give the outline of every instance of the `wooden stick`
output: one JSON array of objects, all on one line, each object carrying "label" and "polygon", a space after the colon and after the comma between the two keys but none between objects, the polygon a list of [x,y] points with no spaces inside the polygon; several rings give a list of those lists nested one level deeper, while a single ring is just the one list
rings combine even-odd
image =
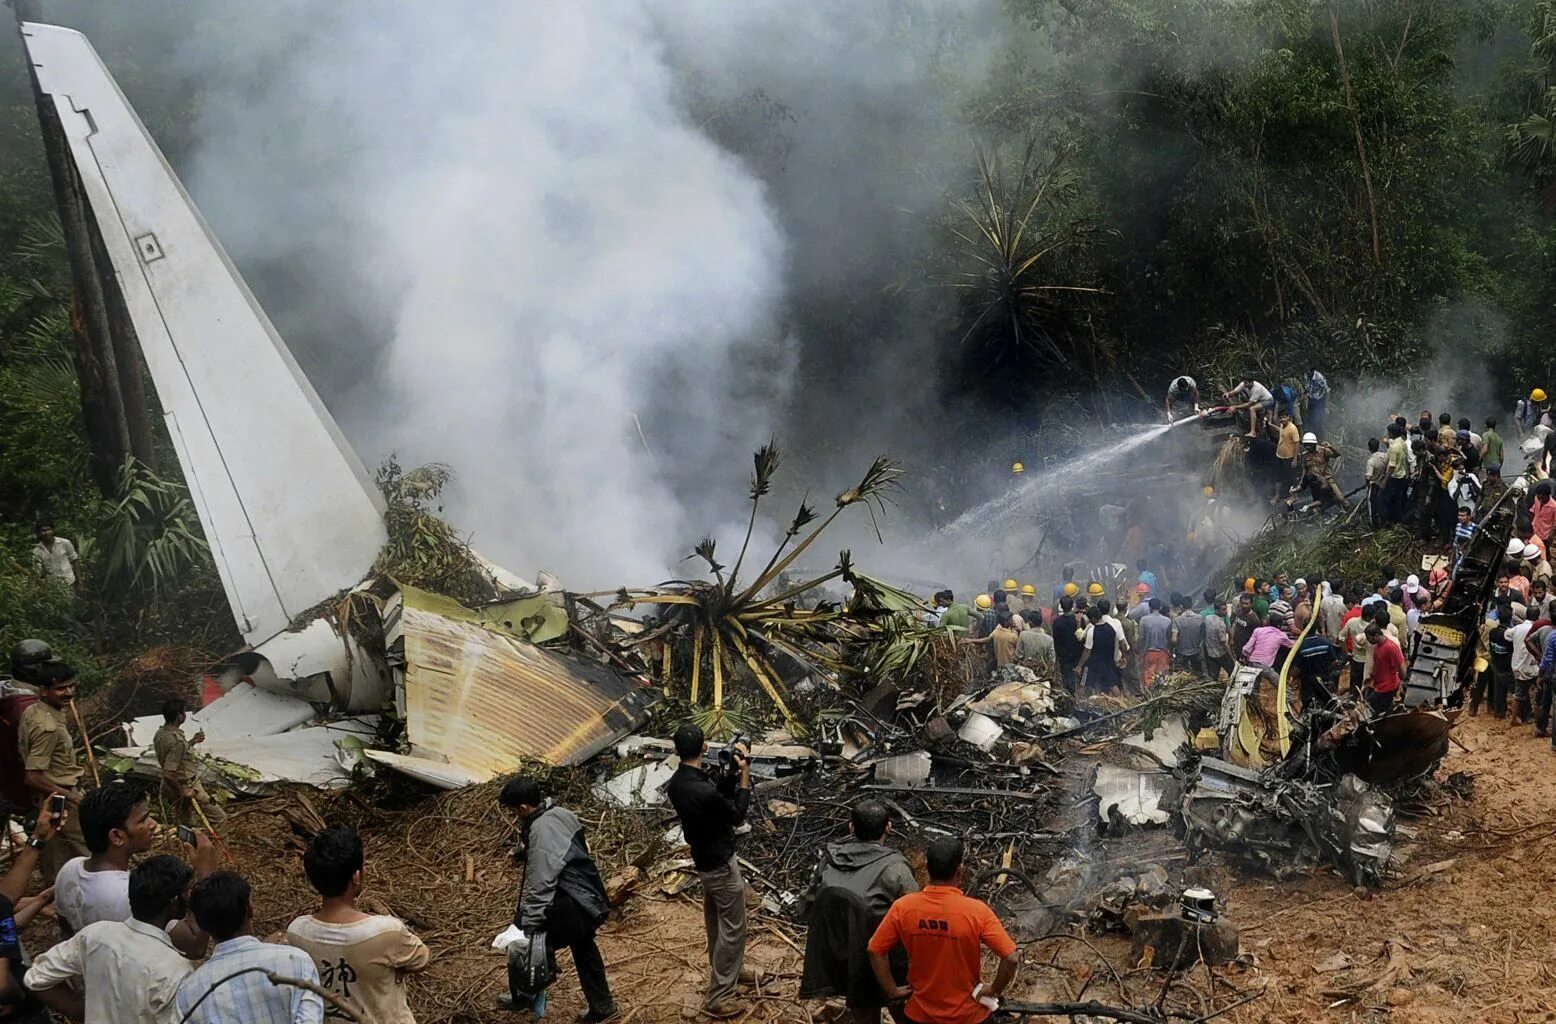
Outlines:
[{"label": "wooden stick", "polygon": [[92,749],[89,735],[86,729],[77,705],[72,699],[69,703],[83,744],[88,765],[94,780],[94,786],[101,787],[101,780],[95,757]]},{"label": "wooden stick", "polygon": [[197,800],[193,797],[185,797],[194,808],[204,827],[221,850],[224,856],[229,863],[236,865],[236,861],[230,851],[212,825]]}]

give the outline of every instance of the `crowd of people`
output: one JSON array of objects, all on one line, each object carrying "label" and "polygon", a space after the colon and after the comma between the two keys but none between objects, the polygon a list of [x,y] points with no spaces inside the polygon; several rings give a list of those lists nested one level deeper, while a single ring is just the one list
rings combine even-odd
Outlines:
[{"label": "crowd of people", "polygon": [[[73,752],[29,747],[28,770],[50,778],[31,834],[0,881],[0,1017],[41,1024],[47,1011],[92,1024],[311,1024],[330,1018],[389,1024],[413,1024],[405,979],[430,965],[429,949],[402,920],[359,909],[369,876],[362,838],[348,827],[329,826],[310,838],[300,866],[318,901],[265,939],[256,934],[253,891],[241,874],[222,868],[218,848],[203,829],[179,828],[183,856],[150,853],[159,843],[158,805],[172,795],[192,804],[197,797],[186,788],[146,788],[125,779],[84,790]],[[979,1021],[988,1016],[1015,974],[1017,949],[988,906],[961,893],[963,846],[954,838],[935,839],[926,850],[927,884],[922,890],[903,855],[887,845],[891,817],[883,804],[866,800],[853,807],[849,838],[823,848],[800,908],[810,923],[801,997],[844,999],[855,1022],[875,1022],[886,1007],[900,1024]],[[578,816],[549,797],[540,779],[521,775],[505,782],[497,802],[512,813],[519,838],[512,855],[524,868],[512,924],[523,939],[508,946],[508,989],[497,1005],[543,1017],[559,950],[568,948],[586,1004],[580,1023],[599,1024],[621,1016],[595,936],[610,914],[606,891]],[[688,721],[673,735],[678,767],[666,788],[701,882],[710,973],[702,1000],[686,1008],[688,1018],[729,1019],[746,1013],[757,972],[746,964],[746,891],[736,847],[751,800],[749,748],[741,742],[712,759],[702,729]],[[50,904],[62,940],[29,959],[19,937]],[[1001,961],[987,985],[980,979],[980,950],[987,946]],[[183,708],[170,703],[164,714],[168,731],[181,729]],[[28,895],[35,872],[49,880],[43,891]],[[178,781],[177,763],[161,780],[166,787]],[[62,685],[44,691],[58,699]]]}]

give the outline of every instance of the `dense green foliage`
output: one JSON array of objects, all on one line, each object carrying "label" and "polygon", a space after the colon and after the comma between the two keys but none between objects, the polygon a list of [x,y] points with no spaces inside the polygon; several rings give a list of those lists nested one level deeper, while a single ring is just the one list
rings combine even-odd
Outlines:
[{"label": "dense green foliage", "polygon": [[1336,375],[1405,372],[1426,353],[1429,323],[1453,303],[1474,299],[1496,309],[1505,328],[1486,366],[1506,387],[1549,364],[1540,353],[1553,296],[1549,221],[1538,200],[1554,161],[1543,144],[1535,161],[1513,159],[1508,123],[1549,99],[1530,85],[1530,40],[1518,30],[1545,26],[1548,4],[1501,4],[1484,0],[1317,2],[1257,0],[1242,4],[1156,0],[1011,0],[1041,42],[1005,62],[967,108],[972,124],[1009,147],[1035,135],[1072,154],[1080,193],[1068,206],[1091,231],[1085,282],[1105,288],[1107,300],[1083,304],[1088,320],[1069,340],[1094,358],[1063,363],[1036,353],[1027,360],[1029,386],[1055,367],[1079,367],[1086,388],[1121,368],[1152,389],[1181,366],[1210,366],[1229,374],[1249,366],[1270,377],[1293,375],[1313,361]]}]

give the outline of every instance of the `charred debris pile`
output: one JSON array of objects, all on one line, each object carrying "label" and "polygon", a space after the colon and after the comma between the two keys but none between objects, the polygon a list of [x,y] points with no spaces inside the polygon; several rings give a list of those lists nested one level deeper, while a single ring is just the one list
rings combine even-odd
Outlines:
[{"label": "charred debris pile", "polygon": [[[1429,782],[1447,747],[1448,714],[1417,709],[1374,722],[1354,699],[1329,695],[1302,707],[1288,673],[1241,669],[1228,684],[1183,672],[1164,678],[1145,698],[1096,696],[1078,701],[1051,679],[1019,665],[991,672],[988,646],[967,644],[958,629],[936,626],[921,598],[860,572],[845,550],[830,571],[797,577],[790,571],[840,516],[855,508],[873,518],[888,507],[901,473],[891,459],[879,458],[822,513],[806,502],[797,507],[777,547],[760,559],[749,549],[761,507],[782,459],[771,443],[754,454],[747,535],[731,561],[704,539],[688,557],[704,565],[705,577],[584,595],[545,585],[538,592],[479,600],[494,581],[477,571],[482,563],[428,508],[445,478],[427,469],[387,475],[391,541],[381,569],[401,583],[457,584],[472,617],[573,662],[591,664],[632,686],[633,716],[602,717],[606,740],[548,761],[589,780],[588,800],[612,814],[669,828],[663,789],[674,763],[666,736],[687,717],[703,725],[715,752],[738,736],[752,738],[757,786],[747,864],[775,910],[791,904],[804,887],[820,843],[845,836],[849,803],[867,796],[885,801],[909,846],[946,832],[966,837],[978,864],[1007,868],[1041,887],[1088,831],[1115,838],[1150,826],[1170,826],[1192,858],[1215,848],[1235,860],[1279,875],[1329,864],[1358,884],[1380,884],[1398,862],[1395,801]],[[645,875],[673,873],[677,858],[658,848],[674,838],[661,835],[622,852]],[[1376,563],[1348,532],[1324,530],[1309,557]],[[1284,535],[1266,533],[1243,552],[1251,560],[1283,558]],[[848,596],[828,599],[841,582]]]}]

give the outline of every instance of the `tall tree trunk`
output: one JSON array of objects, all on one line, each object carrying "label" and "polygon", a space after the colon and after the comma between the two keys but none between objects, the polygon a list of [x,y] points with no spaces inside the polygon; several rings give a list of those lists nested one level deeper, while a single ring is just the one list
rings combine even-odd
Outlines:
[{"label": "tall tree trunk", "polygon": [[[132,454],[151,466],[155,464],[150,415],[146,401],[138,343],[112,276],[100,274],[99,267],[107,265],[85,193],[74,165],[59,115],[52,98],[44,94],[34,68],[28,67],[43,144],[71,268],[74,291],[72,322],[76,349],[74,355],[95,479],[99,488],[111,493],[118,467]],[[41,0],[13,0],[17,22],[42,22]],[[111,300],[117,304],[118,316],[113,315]]]},{"label": "tall tree trunk", "polygon": [[85,432],[87,436],[92,477],[100,492],[106,495],[113,494],[117,484],[118,471],[124,460],[115,423],[109,415],[108,404],[103,394],[105,388],[104,369],[97,360],[95,348],[86,333],[79,303],[74,296],[71,303],[70,329],[73,344],[72,358],[78,380]]},{"label": "tall tree trunk", "polygon": [[1343,49],[1337,2],[1331,0],[1329,9],[1333,43],[1343,84],[1347,106],[1352,123],[1357,151],[1364,182],[1366,197],[1370,213],[1372,253],[1375,263],[1382,263],[1380,222],[1374,194],[1372,179],[1350,75]]}]

